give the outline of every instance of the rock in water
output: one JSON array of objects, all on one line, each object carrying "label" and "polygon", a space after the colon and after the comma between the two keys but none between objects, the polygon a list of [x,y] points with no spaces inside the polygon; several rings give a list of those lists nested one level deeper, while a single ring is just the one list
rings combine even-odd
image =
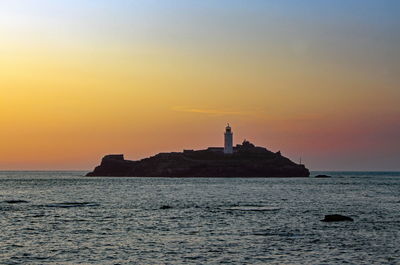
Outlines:
[{"label": "rock in water", "polygon": [[315,178],[331,178],[331,176],[325,175],[319,175],[315,176]]},{"label": "rock in water", "polygon": [[94,171],[87,174],[87,176],[120,176],[143,177],[309,177],[310,173],[308,169],[302,164],[297,164],[280,154],[274,153],[262,147],[258,147],[246,141],[241,145],[237,145],[234,149],[234,153],[225,155],[222,148],[211,147],[207,149],[198,151],[188,150],[181,152],[161,153],[154,156],[137,161],[133,161],[125,160],[123,155],[108,155],[103,158],[100,166],[96,167]]},{"label": "rock in water", "polygon": [[325,218],[322,220],[320,221],[325,222],[332,222],[349,221],[354,221],[353,219],[347,216],[345,216],[337,214],[332,214],[334,215],[325,215]]}]

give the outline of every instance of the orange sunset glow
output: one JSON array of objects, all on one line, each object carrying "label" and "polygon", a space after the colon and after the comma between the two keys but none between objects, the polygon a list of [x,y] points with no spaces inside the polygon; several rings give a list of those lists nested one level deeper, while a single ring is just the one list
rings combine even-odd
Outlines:
[{"label": "orange sunset glow", "polygon": [[275,152],[279,150],[294,161],[303,160],[311,170],[400,170],[400,24],[397,15],[399,5],[393,1],[366,1],[363,7],[349,3],[346,7],[334,3],[300,7],[275,1],[255,1],[250,7],[239,1],[200,1],[183,1],[178,4],[157,3],[153,1],[126,1],[119,5],[112,5],[112,1],[37,1],[1,1],[0,6],[0,166],[0,170],[44,170],[73,169],[86,170],[95,166],[104,154],[123,153],[128,159],[139,159],[159,152],[222,146],[224,129],[228,121],[232,126],[235,144],[248,139]]}]

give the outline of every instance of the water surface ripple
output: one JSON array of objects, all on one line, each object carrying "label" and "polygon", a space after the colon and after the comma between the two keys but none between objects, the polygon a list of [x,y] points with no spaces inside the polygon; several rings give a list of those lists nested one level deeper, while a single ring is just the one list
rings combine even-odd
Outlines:
[{"label": "water surface ripple", "polygon": [[[84,178],[84,172],[0,172],[0,264],[267,264],[400,264],[400,173],[374,173],[328,172],[335,177],[328,179],[219,179],[201,178],[197,179],[161,178]],[[352,217],[355,222],[329,223],[320,222],[324,214],[338,213]]]}]

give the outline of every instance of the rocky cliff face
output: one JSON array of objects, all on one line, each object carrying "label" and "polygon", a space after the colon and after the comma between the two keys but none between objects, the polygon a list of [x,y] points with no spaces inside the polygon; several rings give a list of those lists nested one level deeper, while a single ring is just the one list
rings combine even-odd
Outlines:
[{"label": "rocky cliff face", "polygon": [[125,160],[123,155],[108,155],[103,158],[100,166],[96,167],[94,171],[86,175],[89,176],[122,176],[145,177],[308,177],[310,173],[308,169],[303,165],[296,164],[280,154],[271,152],[264,148],[255,146],[249,143],[245,143],[242,145],[238,145],[235,149],[235,153],[229,155],[218,152],[207,150],[185,152],[167,153],[161,153],[152,157],[137,161],[133,161]]}]

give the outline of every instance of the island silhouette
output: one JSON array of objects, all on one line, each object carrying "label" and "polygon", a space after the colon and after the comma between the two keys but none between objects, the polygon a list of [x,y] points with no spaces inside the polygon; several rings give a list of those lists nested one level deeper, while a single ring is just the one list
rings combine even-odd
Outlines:
[{"label": "island silhouette", "polygon": [[233,146],[233,134],[229,123],[225,130],[225,138],[224,147],[212,147],[202,150],[183,150],[183,152],[160,153],[151,157],[136,161],[125,160],[124,155],[120,154],[107,155],[102,159],[101,164],[86,176],[120,176],[143,177],[309,177],[310,173],[308,169],[302,164],[298,164],[283,156],[280,151],[275,153],[270,151],[263,147],[256,146],[245,139],[243,143]]}]

